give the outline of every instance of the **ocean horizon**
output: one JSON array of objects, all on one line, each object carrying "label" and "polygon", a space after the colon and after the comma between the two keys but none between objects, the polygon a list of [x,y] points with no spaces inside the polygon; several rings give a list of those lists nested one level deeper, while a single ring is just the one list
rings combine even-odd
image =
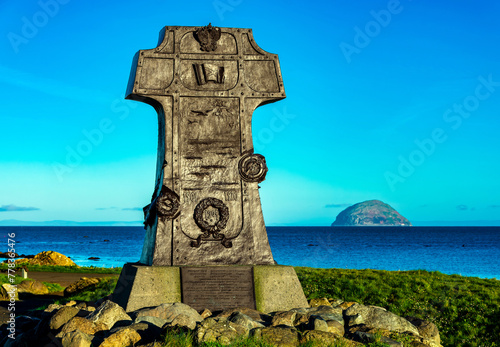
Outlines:
[{"label": "ocean horizon", "polygon": [[[368,269],[395,271],[417,270],[438,271],[449,275],[456,274],[464,276],[500,279],[500,227],[445,227],[441,226],[427,227],[418,226],[406,227],[333,227],[267,226],[267,232],[274,258],[278,264],[319,268]],[[141,226],[1,226],[0,231],[7,252],[8,233],[15,233],[15,250],[17,254],[33,255],[43,251],[52,250],[68,256],[79,266],[119,267],[128,262],[137,262],[140,257],[145,231]],[[99,260],[88,260],[96,256]]]}]

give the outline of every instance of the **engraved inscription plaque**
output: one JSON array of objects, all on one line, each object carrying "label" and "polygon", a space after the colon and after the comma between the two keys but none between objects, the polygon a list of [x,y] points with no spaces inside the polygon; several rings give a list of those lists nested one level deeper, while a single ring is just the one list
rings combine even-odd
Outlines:
[{"label": "engraved inscription plaque", "polygon": [[181,267],[182,302],[192,307],[197,310],[201,310],[207,308],[211,311],[237,307],[246,307],[254,309],[256,308],[254,292],[252,267],[248,266],[224,267],[215,267],[208,266],[204,267]]}]

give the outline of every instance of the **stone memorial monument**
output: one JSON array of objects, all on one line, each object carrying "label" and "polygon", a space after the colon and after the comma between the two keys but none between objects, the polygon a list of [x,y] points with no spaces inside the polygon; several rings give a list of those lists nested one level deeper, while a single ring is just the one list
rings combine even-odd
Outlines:
[{"label": "stone memorial monument", "polygon": [[259,106],[286,98],[277,55],[262,50],[254,41],[251,29],[220,28],[210,25],[203,27],[166,27],[161,31],[158,47],[139,51],[135,56],[126,96],[127,99],[141,101],[154,107],[158,114],[159,134],[155,189],[150,204],[144,208],[146,234],[140,261],[134,264],[125,264],[112,299],[129,311],[170,302],[183,302],[197,309],[220,309],[245,306],[263,311],[280,310],[308,306],[293,267],[275,265],[269,244],[262,213],[258,189],[268,170],[265,158],[254,152],[251,127],[252,113]]}]

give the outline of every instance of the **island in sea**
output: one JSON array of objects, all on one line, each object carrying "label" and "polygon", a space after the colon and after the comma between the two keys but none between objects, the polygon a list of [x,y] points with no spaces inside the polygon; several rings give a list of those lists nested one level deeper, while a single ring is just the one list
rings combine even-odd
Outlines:
[{"label": "island in sea", "polygon": [[388,204],[378,200],[371,200],[358,203],[353,205],[340,212],[331,226],[411,226],[410,221],[404,217]]}]

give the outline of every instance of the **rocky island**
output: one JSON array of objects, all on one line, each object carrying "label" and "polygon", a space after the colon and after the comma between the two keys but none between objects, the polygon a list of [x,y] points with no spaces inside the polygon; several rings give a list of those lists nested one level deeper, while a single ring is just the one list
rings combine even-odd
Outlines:
[{"label": "rocky island", "polygon": [[379,200],[370,200],[364,202],[358,203],[351,206],[339,213],[332,225],[333,226],[411,226],[410,221],[399,213],[389,205]]}]

